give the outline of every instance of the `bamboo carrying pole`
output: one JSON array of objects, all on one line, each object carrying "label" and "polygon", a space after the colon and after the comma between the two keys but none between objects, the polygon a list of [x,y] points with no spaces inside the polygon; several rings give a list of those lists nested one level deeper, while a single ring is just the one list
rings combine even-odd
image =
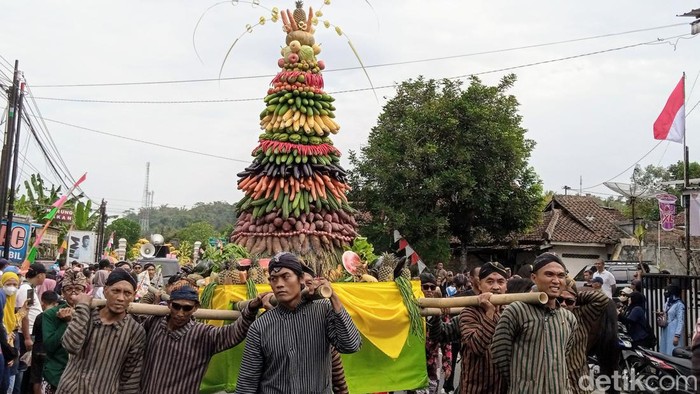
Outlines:
[{"label": "bamboo carrying pole", "polygon": [[[237,320],[241,315],[240,311],[207,309],[198,309],[193,315],[196,319],[217,320]],[[131,314],[139,314],[148,315],[165,316],[170,314],[170,310],[167,306],[135,303],[130,303],[126,311]],[[106,306],[106,301],[104,300],[93,300],[91,304],[92,308]]]},{"label": "bamboo carrying pole", "polygon": [[[461,308],[469,306],[479,306],[478,296],[468,296],[466,297],[438,298],[417,298],[418,305],[422,308],[450,308],[457,307]],[[538,292],[534,293],[497,294],[491,295],[490,302],[495,305],[503,305],[518,301],[533,304],[546,304],[548,300],[548,296],[543,292]]]},{"label": "bamboo carrying pole", "polygon": [[[241,315],[240,311],[208,309],[198,309],[193,315],[196,319],[215,320],[237,320]],[[153,315],[160,316],[165,316],[170,314],[170,310],[167,306],[136,303],[130,303],[126,311],[131,314]],[[330,286],[321,286],[315,291],[314,299],[329,298],[333,292]],[[91,308],[101,307],[106,305],[106,300],[93,300],[91,304]],[[245,300],[237,303],[238,309],[244,309],[251,300]],[[272,305],[278,305],[274,295],[270,301]],[[302,290],[302,296],[308,294],[308,289]]]}]

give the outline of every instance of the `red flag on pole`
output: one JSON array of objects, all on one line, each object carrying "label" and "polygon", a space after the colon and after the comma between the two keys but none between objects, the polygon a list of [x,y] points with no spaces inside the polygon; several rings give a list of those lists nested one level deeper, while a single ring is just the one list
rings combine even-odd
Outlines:
[{"label": "red flag on pole", "polygon": [[654,138],[658,140],[667,140],[680,143],[683,143],[685,132],[685,112],[684,75],[671,94],[665,106],[653,126]]}]

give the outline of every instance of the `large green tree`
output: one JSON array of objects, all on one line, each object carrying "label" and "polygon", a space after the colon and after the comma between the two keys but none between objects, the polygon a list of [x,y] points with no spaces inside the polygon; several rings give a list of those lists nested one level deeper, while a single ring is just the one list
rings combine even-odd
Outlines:
[{"label": "large green tree", "polygon": [[364,212],[361,232],[376,244],[380,251],[390,245],[393,229],[399,230],[426,261],[432,262],[450,257],[450,237],[457,237],[461,243],[463,257],[468,246],[480,241],[504,241],[509,235],[526,229],[538,221],[543,196],[541,182],[528,161],[535,142],[525,138],[526,131],[521,125],[517,98],[507,93],[517,78],[512,74],[502,78],[497,86],[487,86],[474,76],[465,89],[460,81],[416,79],[404,82],[398,87],[396,96],[387,102],[377,124],[371,131],[367,145],[350,154],[352,192],[351,197],[358,208]]},{"label": "large green tree", "polygon": [[211,223],[203,221],[199,221],[190,224],[178,231],[175,236],[179,241],[187,241],[191,244],[197,241],[201,241],[204,245],[207,243],[209,238],[219,236],[219,233],[214,228]]},{"label": "large green tree", "polygon": [[139,223],[126,218],[118,218],[113,221],[106,227],[105,232],[107,237],[114,232],[114,242],[113,249],[118,248],[118,240],[124,237],[127,241],[127,250],[139,240],[141,229]]}]

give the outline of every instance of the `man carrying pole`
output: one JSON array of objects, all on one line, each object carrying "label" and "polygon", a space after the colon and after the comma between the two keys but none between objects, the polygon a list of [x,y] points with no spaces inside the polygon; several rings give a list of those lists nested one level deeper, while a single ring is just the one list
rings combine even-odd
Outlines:
[{"label": "man carrying pole", "polygon": [[[302,298],[303,276],[302,266],[297,256],[284,252],[273,257],[269,264],[270,284],[279,305],[256,320],[249,329],[238,378],[236,392],[240,394],[253,393],[332,393],[331,364],[331,345],[341,353],[352,353],[358,351],[361,345],[360,334],[335,292],[331,293],[330,300],[308,301]],[[318,285],[331,287],[329,282],[323,278],[318,280]]]},{"label": "man carrying pole", "polygon": [[557,255],[545,253],[536,258],[533,264],[531,277],[540,291],[547,293],[548,299],[546,305],[532,305],[517,301],[512,303],[503,311],[496,326],[491,347],[493,362],[505,381],[509,382],[509,394],[539,394],[543,393],[554,394],[570,392],[568,379],[566,354],[571,350],[573,334],[577,326],[576,318],[571,312],[561,307],[557,300],[561,295],[565,287],[566,277],[566,267]]},{"label": "man carrying pole", "polygon": [[183,394],[197,394],[211,357],[215,354],[234,347],[244,340],[251,324],[255,319],[259,308],[268,303],[272,293],[268,292],[259,295],[248,303],[241,316],[235,323],[221,327],[195,322],[192,316],[200,304],[197,291],[193,287],[185,286],[171,292],[168,304],[171,313],[167,316],[150,316],[143,323],[146,333],[146,345],[143,370],[140,387],[140,394],[176,393]]}]

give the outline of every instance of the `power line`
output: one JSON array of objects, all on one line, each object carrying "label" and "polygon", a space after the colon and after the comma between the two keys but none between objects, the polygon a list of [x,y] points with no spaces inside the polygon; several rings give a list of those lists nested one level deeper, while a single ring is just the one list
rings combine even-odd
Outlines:
[{"label": "power line", "polygon": [[659,146],[665,141],[663,139],[656,144],[647,152],[639,159],[630,166],[618,174],[614,176],[607,180],[593,186],[582,188],[583,190],[592,189],[602,185],[606,182],[612,181],[613,180],[622,175],[628,171],[636,166],[639,162],[645,158],[650,154]]},{"label": "power line", "polygon": [[[690,33],[670,37],[612,48],[575,55],[518,65],[480,72],[449,77],[443,79],[462,79],[470,77],[495,73],[530,67],[562,61],[575,59],[595,55],[623,50],[641,46],[663,43],[673,39],[688,38],[693,38],[696,36],[688,37]],[[120,104],[186,104],[209,103],[222,103],[237,102],[258,101],[263,99],[263,97],[253,98],[222,99],[188,100],[108,100],[86,99],[79,99],[55,97],[44,97],[32,96],[32,99],[40,100],[91,103]],[[395,88],[398,84],[387,85],[336,91],[326,93],[335,95],[356,92],[382,89]]]},{"label": "power line", "polygon": [[214,158],[250,164],[251,160],[243,160],[222,156],[181,148],[153,142],[138,139],[98,130],[52,119],[44,118],[45,121],[59,124],[79,129],[113,137],[154,146],[177,151],[199,155]]},{"label": "power line", "polygon": [[[673,24],[598,35],[529,45],[455,55],[393,62],[364,66],[365,69],[438,61],[491,54],[502,53],[526,49],[530,49],[584,41],[649,31],[658,30],[687,25],[686,23]],[[177,80],[126,82],[104,83],[66,84],[33,85],[37,88],[92,87],[120,86],[157,85],[170,84],[212,82],[266,78],[274,77],[274,73],[264,75],[256,75],[232,77]],[[362,69],[361,65],[360,66],[323,70],[326,73]]]}]

